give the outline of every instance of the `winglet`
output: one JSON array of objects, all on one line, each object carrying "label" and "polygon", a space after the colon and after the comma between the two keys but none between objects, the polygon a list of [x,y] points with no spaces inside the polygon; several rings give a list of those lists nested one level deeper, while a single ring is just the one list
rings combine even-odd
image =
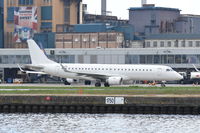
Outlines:
[{"label": "winglet", "polygon": [[20,71],[25,72],[18,63],[17,65],[20,70]]},{"label": "winglet", "polygon": [[60,64],[61,68],[65,71],[63,72],[71,72],[67,70],[61,62]]},{"label": "winglet", "polygon": [[199,71],[195,65],[193,64],[192,64],[196,71],[199,72]]}]

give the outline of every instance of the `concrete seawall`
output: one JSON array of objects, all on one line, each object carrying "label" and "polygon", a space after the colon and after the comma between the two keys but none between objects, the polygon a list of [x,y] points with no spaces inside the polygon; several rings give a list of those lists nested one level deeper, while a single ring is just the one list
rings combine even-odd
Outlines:
[{"label": "concrete seawall", "polygon": [[0,113],[113,113],[136,114],[192,114],[196,115],[200,114],[200,96],[196,95],[142,95],[144,96],[138,95],[134,95],[130,96],[126,95],[111,95],[107,96],[103,95],[0,95]]}]

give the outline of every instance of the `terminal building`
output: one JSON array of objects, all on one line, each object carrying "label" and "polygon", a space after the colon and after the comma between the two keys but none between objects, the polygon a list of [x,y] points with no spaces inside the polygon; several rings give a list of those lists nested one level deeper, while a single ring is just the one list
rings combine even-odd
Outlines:
[{"label": "terminal building", "polygon": [[[161,64],[170,66],[177,71],[182,72],[191,71],[195,71],[192,65],[193,63],[198,67],[200,63],[200,48],[191,48],[187,49],[185,48],[154,48],[120,48],[116,49],[108,48],[92,48],[78,49],[70,48],[66,49],[60,48],[55,49],[47,49],[46,52],[48,54],[49,58],[57,62],[64,63],[88,63],[95,64],[93,63],[102,64]],[[23,78],[27,82],[24,75],[21,74],[16,64],[30,64],[31,62],[28,49],[0,49],[0,75],[4,81],[8,81],[8,79]]]}]

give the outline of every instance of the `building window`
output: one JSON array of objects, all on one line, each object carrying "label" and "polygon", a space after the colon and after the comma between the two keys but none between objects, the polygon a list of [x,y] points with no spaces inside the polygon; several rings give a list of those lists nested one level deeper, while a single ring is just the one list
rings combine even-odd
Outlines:
[{"label": "building window", "polygon": [[175,60],[174,55],[168,55],[167,63],[170,64],[174,64],[174,58]]},{"label": "building window", "polygon": [[[14,1],[16,0],[7,0],[7,6],[14,6],[16,2]],[[2,0],[2,1],[3,1],[4,0]]]},{"label": "building window", "polygon": [[51,4],[52,2],[52,0],[43,0],[43,4]]},{"label": "building window", "polygon": [[181,47],[185,47],[185,40],[181,42]]},{"label": "building window", "polygon": [[69,23],[70,21],[70,8],[68,7],[64,7],[64,21],[65,23]]},{"label": "building window", "polygon": [[41,9],[41,19],[44,20],[52,20],[52,6],[42,6]]},{"label": "building window", "polygon": [[178,47],[178,41],[177,39],[174,43],[174,47]]},{"label": "building window", "polygon": [[153,47],[157,47],[157,41],[154,41],[153,43]]},{"label": "building window", "polygon": [[70,6],[71,3],[70,0],[65,0],[64,2],[64,6]]},{"label": "building window", "polygon": [[200,41],[196,41],[196,47],[200,47]]},{"label": "building window", "polygon": [[181,55],[175,55],[175,64],[181,64]]},{"label": "building window", "polygon": [[126,55],[125,58],[125,64],[138,64],[140,59],[139,55]]},{"label": "building window", "polygon": [[150,42],[148,42],[150,41],[146,42],[146,47],[150,47]]},{"label": "building window", "polygon": [[33,0],[18,0],[19,5],[33,5]]},{"label": "building window", "polygon": [[16,8],[12,7],[8,7],[7,10],[7,22],[14,22],[14,9]]},{"label": "building window", "polygon": [[193,47],[193,42],[191,41],[189,41],[189,47]]},{"label": "building window", "polygon": [[154,60],[154,64],[159,64],[160,62],[160,55],[154,55],[154,59],[152,60]]},{"label": "building window", "polygon": [[161,41],[160,43],[160,47],[164,47],[164,41]]},{"label": "building window", "polygon": [[167,44],[168,47],[171,47],[171,41],[168,41]]}]

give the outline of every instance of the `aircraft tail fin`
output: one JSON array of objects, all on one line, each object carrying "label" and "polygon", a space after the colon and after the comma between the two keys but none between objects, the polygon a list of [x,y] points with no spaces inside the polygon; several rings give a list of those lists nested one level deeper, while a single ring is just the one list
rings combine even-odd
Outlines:
[{"label": "aircraft tail fin", "polygon": [[28,40],[27,41],[28,45],[31,59],[32,64],[50,64],[55,63],[55,62],[49,59],[48,58],[45,54],[43,50],[39,48],[39,47],[34,40],[30,39]]}]

